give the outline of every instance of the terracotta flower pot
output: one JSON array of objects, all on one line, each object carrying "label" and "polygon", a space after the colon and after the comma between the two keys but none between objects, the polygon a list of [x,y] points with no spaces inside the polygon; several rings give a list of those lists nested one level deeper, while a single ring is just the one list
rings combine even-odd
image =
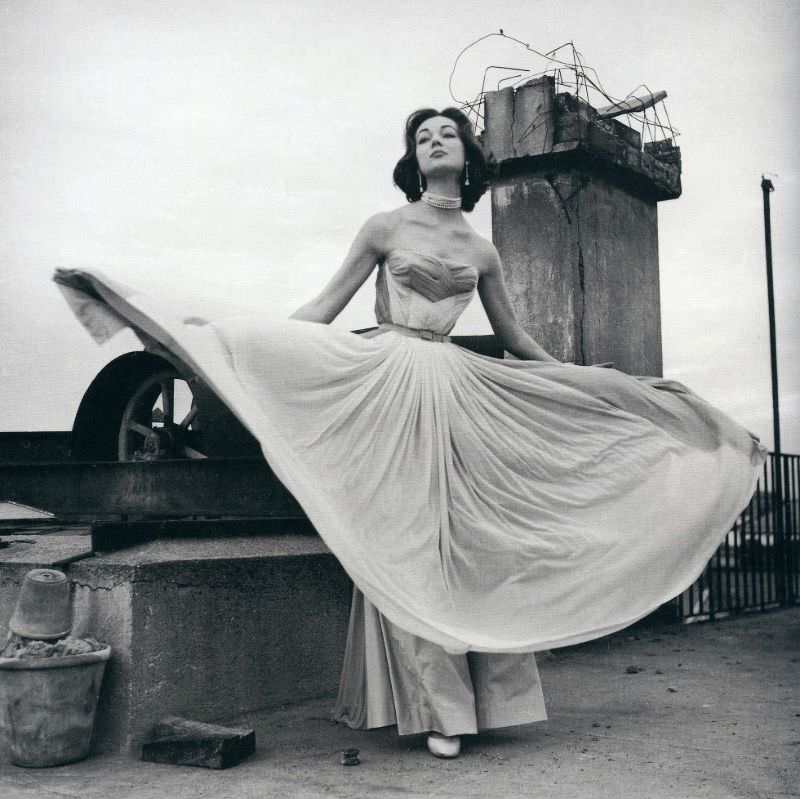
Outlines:
[{"label": "terracotta flower pot", "polygon": [[0,728],[6,735],[13,764],[28,767],[44,767],[61,765],[85,759],[89,752],[99,692],[106,664],[111,652],[110,646],[98,651],[61,657],[23,658],[0,658]]},{"label": "terracotta flower pot", "polygon": [[26,573],[17,601],[15,611],[9,623],[9,630],[26,638],[45,640],[60,638],[68,635],[71,629],[71,612],[69,584],[64,573],[53,569],[35,569]]}]

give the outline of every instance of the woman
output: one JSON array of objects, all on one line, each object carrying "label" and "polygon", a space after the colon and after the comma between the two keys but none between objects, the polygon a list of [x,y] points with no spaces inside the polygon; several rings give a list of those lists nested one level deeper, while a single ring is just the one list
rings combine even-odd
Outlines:
[{"label": "woman", "polygon": [[[470,265],[477,270],[480,297],[496,336],[505,349],[522,359],[558,362],[525,333],[515,319],[504,285],[499,255],[493,244],[477,235],[467,223],[461,211],[471,211],[487,187],[488,169],[482,150],[473,136],[469,120],[457,109],[447,109],[440,115],[432,109],[423,109],[409,116],[406,127],[406,152],[394,171],[395,183],[405,192],[410,204],[391,212],[375,215],[362,228],[343,264],[320,294],[293,314],[292,318],[313,322],[330,323],[343,309],[378,264],[382,264],[391,253],[404,252],[434,256],[455,264]],[[378,306],[378,322],[391,323],[389,308]],[[448,332],[456,319],[441,320],[434,317],[433,321]],[[378,303],[386,299],[379,292]]]},{"label": "woman", "polygon": [[[522,330],[514,316],[504,284],[499,256],[493,244],[477,235],[463,218],[462,209],[470,212],[487,187],[488,167],[467,118],[457,110],[420,109],[406,123],[406,153],[395,168],[394,181],[405,192],[411,204],[371,218],[361,230],[341,268],[316,298],[293,314],[293,319],[330,323],[377,266],[408,252],[400,267],[385,266],[379,279],[377,336],[391,329],[410,336],[421,327],[439,335],[449,333],[457,314],[433,311],[426,301],[415,306],[390,292],[389,281],[438,303],[449,298],[454,288],[443,287],[442,277],[454,274],[435,257],[432,270],[427,256],[439,254],[444,262],[475,267],[481,299],[498,341],[518,358],[559,363]],[[460,735],[483,729],[522,724],[547,718],[534,655],[485,653],[449,654],[441,647],[411,634],[392,624],[355,588],[336,717],[353,727],[368,728],[396,725],[401,735],[430,731],[427,748],[438,757],[456,757],[460,750]],[[462,276],[468,289],[473,278],[471,269]]]},{"label": "woman", "polygon": [[[61,270],[56,277],[77,315],[99,341],[128,324],[145,339],[155,339],[198,373],[254,433],[275,473],[293,493],[356,585],[337,714],[358,728],[397,723],[400,733],[428,731],[430,751],[439,756],[457,756],[461,734],[545,717],[533,651],[589,640],[625,627],[685,589],[695,579],[751,495],[764,452],[757,439],[675,381],[625,375],[615,370],[558,363],[518,326],[509,304],[496,249],[473,232],[463,217],[486,189],[487,167],[467,120],[458,110],[423,110],[410,115],[406,128],[406,152],[393,173],[411,204],[371,218],[358,234],[345,261],[323,292],[281,324],[255,317],[181,316],[155,299],[91,273]],[[520,360],[496,360],[471,353],[450,343],[447,335],[476,287],[499,342]],[[364,337],[326,327],[377,266],[376,332]]]}]

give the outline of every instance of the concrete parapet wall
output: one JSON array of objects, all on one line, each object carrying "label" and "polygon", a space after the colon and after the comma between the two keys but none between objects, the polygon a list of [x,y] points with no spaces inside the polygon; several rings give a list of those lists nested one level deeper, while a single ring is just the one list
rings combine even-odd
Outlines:
[{"label": "concrete parapet wall", "polygon": [[[248,712],[331,694],[337,689],[348,620],[352,583],[316,535],[276,535],[158,541],[57,566],[67,573],[73,588],[73,635],[94,637],[113,646],[101,692],[93,747],[94,751],[124,751],[134,755],[154,724],[167,715],[178,715],[201,721],[227,721]],[[0,604],[4,617],[10,616],[25,572],[39,565],[32,554],[24,562],[0,564]]]},{"label": "concrete parapet wall", "polygon": [[81,561],[70,568],[69,575],[74,587],[76,632],[107,640],[115,648],[98,713],[95,745],[101,750],[135,751],[154,723],[171,713],[203,721],[225,720],[250,711],[332,693],[337,687],[347,626],[351,585],[341,567],[316,536],[278,536],[157,542]]}]

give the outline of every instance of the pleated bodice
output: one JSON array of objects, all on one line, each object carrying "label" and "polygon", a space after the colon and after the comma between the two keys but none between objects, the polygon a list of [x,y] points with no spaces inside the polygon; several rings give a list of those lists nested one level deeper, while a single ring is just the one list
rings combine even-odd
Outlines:
[{"label": "pleated bodice", "polygon": [[426,329],[442,334],[448,334],[471,299],[478,280],[478,271],[474,266],[455,262],[405,249],[398,249],[391,252],[379,267],[376,283],[376,295],[375,312],[378,323],[391,323],[413,328]]}]

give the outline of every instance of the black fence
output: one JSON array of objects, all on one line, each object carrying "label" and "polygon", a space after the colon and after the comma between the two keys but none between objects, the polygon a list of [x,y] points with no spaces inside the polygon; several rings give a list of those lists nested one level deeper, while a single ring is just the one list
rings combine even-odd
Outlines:
[{"label": "black fence", "polygon": [[783,454],[778,458],[771,452],[765,463],[754,496],[708,564],[699,579],[674,601],[674,611],[679,618],[687,620],[712,619],[744,612],[763,610],[796,603],[800,595],[800,455]]}]

